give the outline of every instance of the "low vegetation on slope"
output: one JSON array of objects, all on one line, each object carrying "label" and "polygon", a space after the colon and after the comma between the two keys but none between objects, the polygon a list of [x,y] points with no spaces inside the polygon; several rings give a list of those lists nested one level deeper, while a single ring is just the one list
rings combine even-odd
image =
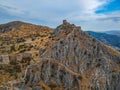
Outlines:
[{"label": "low vegetation on slope", "polygon": [[[119,90],[120,82],[120,53],[112,48],[98,41],[90,36],[85,32],[81,31],[81,27],[69,23],[65,20],[64,19],[63,23],[54,30],[47,27],[33,25],[29,24],[21,24],[18,30],[18,25],[16,30],[11,30],[0,34],[2,45],[4,40],[5,42],[6,37],[12,38],[7,41],[10,43],[4,42],[4,44],[11,49],[7,49],[1,48],[1,50],[9,50],[4,52],[1,52],[0,62],[1,62],[0,74],[2,78],[0,78],[1,80],[1,88],[7,90],[11,89],[20,90],[107,90],[105,89],[112,90]],[[5,54],[9,51],[9,55]],[[15,40],[19,39],[18,42]],[[27,49],[30,48],[31,46],[31,49]],[[35,29],[38,28],[39,27],[39,29]],[[13,37],[11,35],[12,33]]]}]

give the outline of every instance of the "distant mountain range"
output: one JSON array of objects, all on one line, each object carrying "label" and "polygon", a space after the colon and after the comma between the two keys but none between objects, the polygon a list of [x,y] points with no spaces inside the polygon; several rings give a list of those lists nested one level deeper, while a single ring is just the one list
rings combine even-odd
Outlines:
[{"label": "distant mountain range", "polygon": [[113,47],[120,51],[120,31],[111,31],[101,32],[87,31],[88,34],[97,39],[100,41],[104,42],[104,43]]},{"label": "distant mountain range", "polygon": [[111,31],[107,31],[103,32],[108,34],[120,36],[120,30],[109,30]]}]

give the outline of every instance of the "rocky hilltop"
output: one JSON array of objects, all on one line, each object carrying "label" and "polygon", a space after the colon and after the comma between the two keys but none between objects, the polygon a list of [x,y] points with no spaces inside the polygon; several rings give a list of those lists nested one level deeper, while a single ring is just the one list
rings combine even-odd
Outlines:
[{"label": "rocky hilltop", "polygon": [[[8,74],[6,76],[10,74],[8,69],[2,69],[9,66],[11,67],[17,66],[17,69],[11,68],[11,70],[13,70],[12,76],[16,75],[17,76],[4,83],[1,83],[1,88],[0,90],[119,90],[120,88],[120,52],[118,52],[112,48],[98,41],[90,36],[85,32],[81,31],[81,27],[69,23],[65,20],[64,19],[63,23],[54,30],[53,29],[47,28],[48,32],[50,30],[51,32],[47,34],[47,39],[43,40],[42,43],[46,42],[48,44],[42,45],[40,44],[38,48],[39,52],[35,59],[33,53],[30,54],[32,55],[26,54],[26,50],[20,54],[22,54],[22,58],[19,60],[16,58],[10,58],[10,62],[7,64],[1,64],[1,69],[0,71],[5,73],[1,74],[3,77],[7,71]],[[21,53],[12,52],[12,56],[14,53],[14,57]],[[38,32],[39,32],[43,31],[40,28]],[[10,32],[8,32],[4,34],[8,34]],[[17,75],[13,73],[17,72]],[[40,38],[42,37],[37,36]],[[33,31],[31,28],[30,31],[32,30]]]}]

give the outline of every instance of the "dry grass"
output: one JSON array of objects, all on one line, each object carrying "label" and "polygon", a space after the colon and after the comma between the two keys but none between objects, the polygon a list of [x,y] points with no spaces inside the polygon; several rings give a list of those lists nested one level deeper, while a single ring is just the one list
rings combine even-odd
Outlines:
[{"label": "dry grass", "polygon": [[108,51],[109,49],[109,52],[116,56],[120,56],[120,52],[119,52],[110,46],[103,44],[107,49]]}]

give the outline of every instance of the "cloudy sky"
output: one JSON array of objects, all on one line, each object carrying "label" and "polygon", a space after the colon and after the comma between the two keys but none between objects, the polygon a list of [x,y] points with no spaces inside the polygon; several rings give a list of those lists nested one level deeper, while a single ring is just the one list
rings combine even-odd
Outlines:
[{"label": "cloudy sky", "polygon": [[0,0],[0,23],[5,23],[18,20],[28,22],[35,24],[44,25],[49,26],[54,28],[60,24],[61,24],[63,19],[65,19],[69,21],[70,22],[82,27],[83,30],[103,31],[110,30],[120,30],[120,1],[118,0]]}]

